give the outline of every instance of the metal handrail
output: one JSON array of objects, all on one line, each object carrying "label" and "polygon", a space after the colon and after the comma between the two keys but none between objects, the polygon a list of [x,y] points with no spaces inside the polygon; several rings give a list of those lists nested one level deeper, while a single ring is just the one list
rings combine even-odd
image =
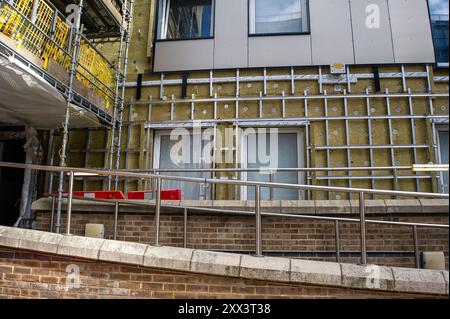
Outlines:
[{"label": "metal handrail", "polygon": [[[376,167],[316,167],[304,168],[306,167],[298,168],[273,168],[269,167],[251,168],[182,168],[161,168],[139,169],[126,169],[128,170],[120,169],[116,171],[144,172],[190,172],[194,173],[199,172],[257,172],[262,171],[270,173],[271,172],[275,173],[278,172],[299,172],[308,171],[312,172],[316,171],[320,172],[327,171],[361,171],[388,170],[413,170],[415,166],[380,166]],[[442,168],[442,171],[448,171],[448,167],[446,168]]]},{"label": "metal handrail", "polygon": [[[155,218],[155,244],[159,246],[160,228],[161,190],[161,184],[162,180],[170,180],[214,184],[222,184],[248,186],[255,186],[255,192],[256,243],[256,256],[262,256],[261,221],[261,200],[260,196],[262,187],[275,188],[285,188],[301,190],[306,190],[336,192],[359,193],[359,200],[361,252],[361,263],[366,265],[367,261],[366,239],[365,198],[365,194],[370,194],[428,198],[435,198],[448,199],[450,195],[446,194],[415,192],[380,190],[371,189],[308,185],[262,182],[235,180],[229,180],[187,177],[137,173],[118,171],[96,170],[81,168],[48,166],[31,164],[24,164],[4,162],[0,162],[0,167],[5,167],[69,173],[69,186],[67,198],[67,226],[66,233],[70,235],[71,218],[73,194],[73,185],[75,172],[91,174],[148,179],[156,179]],[[424,225],[414,224],[410,224],[413,228],[414,239],[417,240],[417,227]],[[58,211],[56,226],[56,231],[60,232],[60,211]],[[339,225],[339,220],[333,219],[336,224],[336,233],[338,233]],[[426,227],[437,227],[432,224],[426,224]],[[116,205],[116,211],[118,212],[119,203],[117,200]],[[339,247],[337,244],[337,257],[339,254]],[[62,200],[62,194],[60,191],[58,194]],[[115,215],[115,222],[117,219],[117,212]],[[448,227],[448,225],[442,225],[441,227]],[[416,258],[416,267],[418,260],[417,255]],[[276,216],[282,216],[280,213]]]}]

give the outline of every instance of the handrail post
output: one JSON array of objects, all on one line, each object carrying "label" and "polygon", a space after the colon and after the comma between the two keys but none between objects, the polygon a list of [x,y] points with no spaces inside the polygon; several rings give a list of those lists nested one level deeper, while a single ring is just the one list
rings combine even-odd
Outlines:
[{"label": "handrail post", "polygon": [[420,268],[420,259],[418,243],[417,229],[417,225],[414,225],[413,228],[413,234],[414,248],[415,262],[415,266],[416,268]]},{"label": "handrail post", "polygon": [[51,197],[52,197],[51,206],[51,211],[50,226],[50,230],[48,231],[53,232],[54,216],[55,210],[55,206],[56,198],[53,194]]},{"label": "handrail post", "polygon": [[340,233],[339,224],[339,220],[335,220],[335,238],[336,256],[336,262],[340,263]]},{"label": "handrail post", "polygon": [[117,240],[117,236],[118,222],[119,204],[118,200],[117,202],[116,200],[115,205],[114,223],[114,230],[113,239],[116,240]]},{"label": "handrail post", "polygon": [[69,186],[68,195],[67,214],[67,225],[66,234],[70,236],[71,221],[72,205],[73,193],[74,173],[75,172],[71,171],[69,173]]},{"label": "handrail post", "polygon": [[359,200],[360,220],[360,230],[361,250],[361,264],[365,265],[367,262],[366,240],[366,234],[365,213],[365,203],[364,192],[360,192],[359,195]]},{"label": "handrail post", "polygon": [[261,221],[260,200],[260,185],[255,185],[255,203],[256,231],[255,241],[256,247],[256,256],[262,256],[261,234]]},{"label": "handrail post", "polygon": [[183,229],[183,247],[186,248],[187,248],[187,228],[188,212],[187,208],[184,208],[184,212]]},{"label": "handrail post", "polygon": [[155,211],[155,245],[159,247],[160,227],[160,217],[161,197],[161,178],[157,176],[156,183],[156,190]]}]

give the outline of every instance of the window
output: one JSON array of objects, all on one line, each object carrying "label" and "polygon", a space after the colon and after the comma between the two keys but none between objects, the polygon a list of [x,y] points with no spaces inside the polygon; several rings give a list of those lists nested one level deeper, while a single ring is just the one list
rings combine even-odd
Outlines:
[{"label": "window", "polygon": [[[155,134],[155,141],[153,167],[164,169],[192,169],[211,168],[211,164],[204,161],[203,158],[204,154],[209,151],[209,143],[205,140],[201,140],[201,147],[197,145],[199,138],[194,143],[192,131],[182,135],[188,138],[188,152],[189,160],[182,159],[180,162],[174,162],[171,155],[174,145],[179,142],[181,138],[177,140],[171,140],[171,131],[163,130],[158,130]],[[188,199],[192,200],[205,199],[209,199],[209,184],[201,184],[199,183],[162,180],[162,189],[181,189],[183,200]],[[198,172],[162,172],[161,175],[182,176],[187,177],[210,178],[210,173]]]},{"label": "window", "polygon": [[448,16],[449,8],[449,0],[429,0],[429,4],[433,36],[436,58],[437,63],[449,63],[449,14]]},{"label": "window", "polygon": [[[448,125],[447,127],[443,127],[438,129],[438,135],[439,157],[440,155],[439,162],[441,164],[449,164],[449,136]],[[448,194],[449,192],[449,173],[448,171],[446,172],[442,172],[441,175],[441,191]]]},{"label": "window", "polygon": [[158,39],[178,40],[183,39],[195,39],[208,38],[213,36],[213,22],[214,0],[159,0],[158,23]]},{"label": "window", "polygon": [[[278,129],[277,135],[277,153],[272,152],[270,135],[265,133],[261,134],[256,130],[251,129],[245,129],[242,136],[241,155],[242,168],[258,168],[265,167],[290,168],[303,167],[303,135],[301,130],[296,128],[290,129]],[[304,183],[304,172],[275,172],[272,176],[266,172],[252,171],[241,175],[244,180],[264,182],[286,183],[291,184],[300,184]],[[302,191],[298,191],[294,189],[273,188],[272,190],[263,187],[261,190],[261,200],[297,200],[304,197]],[[245,200],[255,200],[255,194],[254,187],[241,187],[241,197]],[[260,150],[259,146],[265,144],[266,150]],[[265,143],[260,143],[259,138],[265,138]],[[261,163],[261,157],[265,157],[265,163]],[[267,163],[275,163],[276,166]]]},{"label": "window", "polygon": [[250,0],[249,14],[250,28],[250,34],[275,34],[304,33],[309,32],[308,15],[308,0]]}]

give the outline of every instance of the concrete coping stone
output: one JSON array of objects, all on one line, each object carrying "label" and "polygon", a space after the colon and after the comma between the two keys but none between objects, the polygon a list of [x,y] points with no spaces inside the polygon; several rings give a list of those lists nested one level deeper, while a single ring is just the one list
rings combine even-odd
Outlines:
[{"label": "concrete coping stone", "polygon": [[358,265],[342,263],[283,258],[279,257],[264,257],[161,246],[154,246],[143,244],[68,235],[62,235],[33,230],[0,226],[0,246],[19,249],[108,262],[114,262],[161,269],[258,280],[358,289],[439,295],[449,295],[448,271],[391,267],[372,265]]}]

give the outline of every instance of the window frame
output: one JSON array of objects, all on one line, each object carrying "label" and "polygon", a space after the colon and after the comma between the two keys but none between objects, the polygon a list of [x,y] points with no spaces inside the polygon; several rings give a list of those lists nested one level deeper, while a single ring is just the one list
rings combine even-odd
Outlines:
[{"label": "window frame", "polygon": [[433,46],[433,50],[435,59],[435,67],[437,68],[441,68],[445,69],[449,68],[449,61],[443,62],[438,62],[438,54],[436,46],[436,40],[434,36],[433,29],[433,24],[431,7],[430,2],[429,0],[426,0],[427,8],[428,12],[428,16],[430,25],[431,37]]},{"label": "window frame", "polygon": [[[285,133],[295,133],[297,136],[297,168],[305,167],[305,163],[304,156],[306,151],[305,146],[305,136],[304,132],[303,127],[292,127],[288,128],[278,127],[278,132],[282,134]],[[241,168],[246,169],[247,167],[247,134],[242,134],[240,137],[240,152],[239,150],[240,156]],[[241,200],[248,200],[247,190],[249,186],[240,186],[240,196]],[[305,173],[301,171],[298,171],[298,183],[305,183]],[[298,200],[305,199],[305,190],[298,190]],[[241,174],[241,180],[247,181],[248,172],[244,171]],[[248,128],[254,128],[257,132],[257,129],[263,127],[256,127],[252,126],[250,127],[241,127],[244,132]],[[270,129],[270,127],[265,127],[263,128]],[[272,200],[277,200],[275,199],[269,199]]]},{"label": "window frame", "polygon": [[[447,124],[439,124],[441,125],[436,125],[436,133],[437,148],[438,150],[437,155],[438,159],[437,157],[438,164],[443,164],[442,161],[441,143],[440,138],[440,132],[449,132],[449,125]],[[439,172],[439,185],[437,185],[440,192],[445,194],[445,186],[443,182],[444,180],[444,172],[440,171],[442,172]],[[447,187],[450,187],[450,185],[447,185]]]},{"label": "window frame", "polygon": [[252,26],[251,27],[252,21],[256,19],[251,17],[252,12],[251,11],[251,2],[258,1],[256,0],[247,0],[248,10],[248,18],[247,16],[248,22],[248,37],[260,37],[281,36],[286,36],[293,35],[291,36],[300,35],[310,35],[311,33],[310,12],[310,8],[309,1],[311,0],[300,0],[302,1],[306,1],[306,12],[308,31],[296,32],[285,32],[263,33],[253,33],[251,32]]},{"label": "window frame", "polygon": [[162,31],[163,25],[162,21],[160,27],[160,6],[163,2],[166,3],[171,0],[157,0],[156,9],[156,13],[154,38],[154,42],[165,42],[184,41],[207,40],[214,39],[215,35],[216,8],[215,1],[217,0],[211,0],[212,4],[211,15],[211,27],[212,29],[211,36],[205,37],[186,38],[170,39],[159,39],[159,36]]},{"label": "window frame", "polygon": [[[160,169],[161,139],[162,136],[170,136],[172,129],[155,129],[153,133],[153,143],[152,166],[153,169]],[[212,196],[212,189],[211,184],[205,183],[193,183],[199,186],[200,190],[200,196],[203,187],[204,190],[205,198],[200,198],[197,200],[211,200]],[[182,135],[190,135],[188,136],[198,135],[198,132],[194,132],[192,128],[185,128],[190,132],[187,134]],[[212,172],[203,172],[203,177],[208,179],[212,178]],[[213,168],[213,163],[208,164],[208,168]],[[206,127],[201,130],[200,134],[203,134],[204,130],[209,127]],[[164,173],[160,174],[164,176]]]}]

